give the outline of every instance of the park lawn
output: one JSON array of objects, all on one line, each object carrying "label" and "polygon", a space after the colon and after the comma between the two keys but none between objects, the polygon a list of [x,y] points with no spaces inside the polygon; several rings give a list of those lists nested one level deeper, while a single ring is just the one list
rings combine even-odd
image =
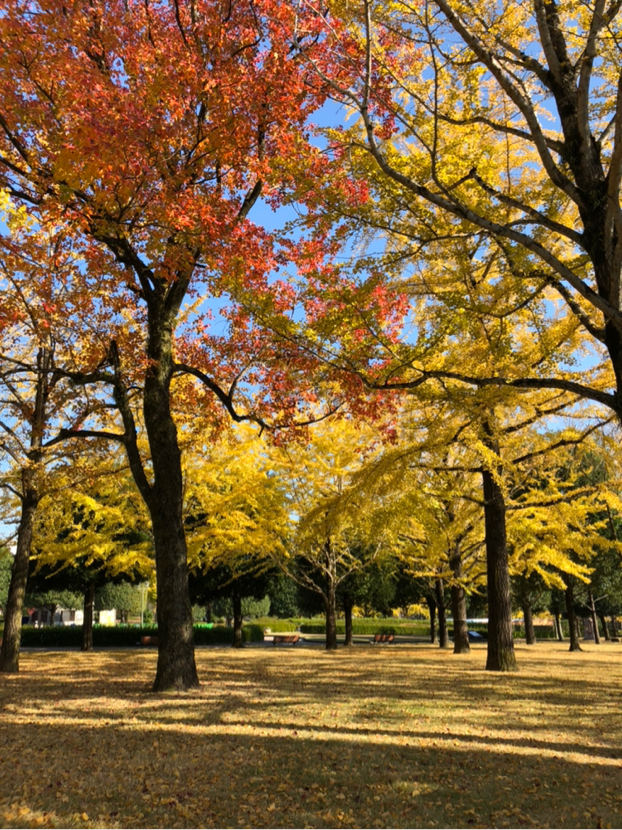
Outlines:
[{"label": "park lawn", "polygon": [[622,645],[586,646],[582,654],[570,654],[562,643],[517,646],[520,673],[508,675],[485,673],[485,648],[477,645],[467,657],[428,646],[367,646],[328,654],[316,648],[201,649],[196,652],[202,687],[190,694],[150,694],[156,656],[153,651],[23,653],[20,675],[0,677],[0,825],[17,827],[619,827],[622,810]]}]

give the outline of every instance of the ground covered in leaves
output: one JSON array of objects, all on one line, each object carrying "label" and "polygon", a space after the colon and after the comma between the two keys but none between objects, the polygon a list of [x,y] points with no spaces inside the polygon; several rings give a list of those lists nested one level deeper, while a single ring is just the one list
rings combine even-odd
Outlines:
[{"label": "ground covered in leaves", "polygon": [[582,654],[569,654],[564,643],[517,648],[521,672],[509,676],[484,672],[485,648],[476,646],[468,657],[425,646],[363,646],[328,654],[316,648],[200,649],[196,654],[203,686],[190,694],[153,695],[149,690],[157,656],[153,651],[23,653],[20,675],[0,677],[0,824],[11,827],[617,827],[622,813],[622,645],[587,646]]}]

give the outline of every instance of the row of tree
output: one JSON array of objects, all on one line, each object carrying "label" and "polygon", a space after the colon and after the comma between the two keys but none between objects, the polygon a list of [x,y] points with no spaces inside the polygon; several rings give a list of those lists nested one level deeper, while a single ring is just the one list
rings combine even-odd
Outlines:
[{"label": "row of tree", "polygon": [[[235,567],[248,574],[248,557],[274,560],[323,599],[331,643],[338,586],[391,551],[414,572],[430,574],[450,586],[459,640],[465,637],[465,592],[485,580],[489,613],[489,670],[513,670],[510,572],[537,573],[548,586],[588,577],[594,544],[617,551],[615,427],[622,415],[622,210],[622,131],[619,124],[619,3],[468,3],[434,0],[412,5],[244,0],[226,8],[215,0],[178,0],[156,4],[106,0],[86,6],[52,2],[12,5],[0,19],[0,174],[7,230],[2,239],[1,343],[3,487],[19,522],[0,663],[4,672],[18,669],[20,623],[38,511],[51,498],[65,517],[43,548],[58,567],[103,524],[122,556],[111,572],[147,567],[147,546],[154,550],[159,632],[156,690],[196,686],[188,571],[219,561],[221,546],[238,546]],[[292,488],[258,487],[233,504],[217,470],[210,487],[200,480],[204,458],[216,458],[226,479],[228,451],[220,441],[230,419],[271,433]],[[99,489],[114,489],[129,469],[138,540],[119,545],[127,529]],[[297,220],[280,232],[250,221],[262,205],[295,205]],[[267,535],[256,523],[256,493],[282,504]],[[337,412],[343,442],[305,428]],[[270,480],[272,449],[259,443],[252,464]],[[87,556],[106,564],[113,554],[92,543]],[[318,110],[333,116],[327,128],[311,124]],[[241,550],[241,538],[256,531],[262,540]],[[591,438],[594,445],[581,456],[575,449]]]}]

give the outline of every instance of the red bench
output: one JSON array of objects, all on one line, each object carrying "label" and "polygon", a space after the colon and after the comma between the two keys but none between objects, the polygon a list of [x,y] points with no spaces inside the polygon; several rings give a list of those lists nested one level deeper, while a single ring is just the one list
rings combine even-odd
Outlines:
[{"label": "red bench", "polygon": [[300,641],[300,636],[297,634],[287,634],[283,635],[273,635],[273,644],[284,643],[288,643],[295,644]]},{"label": "red bench", "polygon": [[158,637],[151,635],[146,635],[141,637],[141,646],[158,646]]},{"label": "red bench", "polygon": [[394,643],[394,635],[391,633],[387,634],[376,634],[375,633],[373,643]]}]

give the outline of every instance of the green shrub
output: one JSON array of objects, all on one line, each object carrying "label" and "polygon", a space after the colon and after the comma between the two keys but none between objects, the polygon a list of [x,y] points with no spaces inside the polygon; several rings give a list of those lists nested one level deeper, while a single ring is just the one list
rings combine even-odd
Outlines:
[{"label": "green shrub", "polygon": [[[21,642],[24,647],[80,647],[82,643],[82,626],[68,627],[61,626],[36,628],[27,626],[23,628]],[[158,628],[151,626],[147,627],[105,626],[93,626],[93,647],[132,647],[140,644],[141,636],[157,636]],[[233,629],[224,627],[194,626],[195,645],[229,644],[233,642]],[[243,626],[243,642],[263,642],[263,628],[255,624]]]},{"label": "green shrub", "polygon": [[[429,624],[425,622],[402,623],[398,620],[392,619],[363,619],[359,618],[353,620],[352,628],[355,635],[371,635],[379,633],[412,636],[426,636],[429,632]],[[325,634],[325,622],[313,622],[300,624],[300,633],[317,634]],[[345,631],[345,623],[342,619],[336,623],[337,633],[343,635]]]},{"label": "green shrub", "polygon": [[270,628],[271,632],[277,633],[286,632],[297,632],[302,621],[300,618],[279,619],[277,618],[263,617],[254,621],[255,624],[260,625],[263,629]]}]

